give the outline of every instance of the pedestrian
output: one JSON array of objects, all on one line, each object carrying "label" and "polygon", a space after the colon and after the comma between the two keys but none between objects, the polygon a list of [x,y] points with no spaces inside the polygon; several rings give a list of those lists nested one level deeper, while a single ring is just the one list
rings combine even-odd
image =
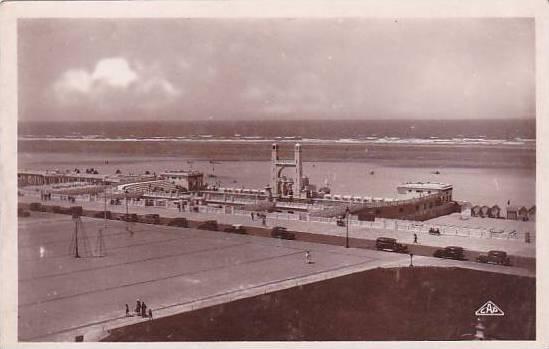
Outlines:
[{"label": "pedestrian", "polygon": [[251,212],[251,218],[253,222],[254,220],[254,214],[255,213]]},{"label": "pedestrian", "polygon": [[266,217],[264,214],[262,217],[262,225],[265,226],[266,224]]},{"label": "pedestrian", "polygon": [[310,264],[312,263],[311,254],[309,250],[306,250],[305,256],[306,260],[306,264]]},{"label": "pedestrian", "polygon": [[146,302],[142,302],[141,305],[141,313],[142,317],[146,317],[147,315],[147,311],[146,313],[147,307],[145,303]]},{"label": "pedestrian", "polygon": [[149,307],[148,316],[149,314],[149,319],[152,320],[153,320],[152,308],[151,310]]},{"label": "pedestrian", "polygon": [[135,313],[138,315],[140,315],[141,311],[141,303],[139,299],[138,299],[136,303]]},{"label": "pedestrian", "polygon": [[413,234],[414,238],[414,243],[418,243],[417,236],[417,234],[415,233]]},{"label": "pedestrian", "polygon": [[128,304],[125,304],[126,312],[126,317],[130,316],[130,313]]}]

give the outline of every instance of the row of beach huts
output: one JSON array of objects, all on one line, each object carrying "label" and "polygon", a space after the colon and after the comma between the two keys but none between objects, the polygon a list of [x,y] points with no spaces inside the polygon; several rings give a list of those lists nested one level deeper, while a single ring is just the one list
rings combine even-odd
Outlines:
[{"label": "row of beach huts", "polygon": [[502,218],[511,220],[530,221],[535,221],[536,211],[535,205],[529,208],[522,206],[513,206],[509,205],[503,210],[497,205],[492,206],[482,205],[476,205],[471,207],[471,216],[475,217]]}]

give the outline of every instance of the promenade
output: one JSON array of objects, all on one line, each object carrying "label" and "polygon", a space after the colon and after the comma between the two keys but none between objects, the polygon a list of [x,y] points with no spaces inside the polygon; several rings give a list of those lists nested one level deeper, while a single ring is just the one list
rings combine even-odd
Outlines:
[{"label": "promenade", "polygon": [[[351,240],[359,241],[364,240],[373,241],[381,236],[397,238],[401,243],[413,244],[414,237],[412,232],[395,229],[385,229],[366,227],[350,224],[349,228],[337,226],[334,222],[318,222],[283,219],[275,219],[267,217],[266,227],[283,226],[293,231],[344,238],[348,234]],[[532,234],[532,243],[527,243],[522,239],[485,238],[457,235],[446,235],[436,236],[423,232],[418,232],[418,245],[432,247],[430,250],[453,245],[462,247],[468,250],[484,253],[490,250],[502,250],[511,255],[527,258],[535,258],[535,233]],[[264,227],[259,219],[252,220],[251,215],[239,215],[196,212],[180,212],[176,209],[155,207],[129,206],[129,212],[139,214],[156,213],[164,217],[184,217],[188,219],[201,221],[210,220],[215,220],[219,223],[226,224],[239,224],[252,227]],[[104,206],[102,202],[85,202],[70,203],[66,201],[49,201],[45,204],[69,207],[76,205],[83,206],[84,209],[103,210]],[[123,213],[127,210],[125,205],[108,205],[106,210]],[[450,221],[456,224],[457,220],[453,215],[436,218],[433,222]],[[40,201],[33,197],[23,196],[19,198],[21,202],[31,202]],[[509,221],[509,224],[519,224],[524,222]],[[536,229],[532,221],[526,223]],[[496,220],[504,223],[506,220]]]}]

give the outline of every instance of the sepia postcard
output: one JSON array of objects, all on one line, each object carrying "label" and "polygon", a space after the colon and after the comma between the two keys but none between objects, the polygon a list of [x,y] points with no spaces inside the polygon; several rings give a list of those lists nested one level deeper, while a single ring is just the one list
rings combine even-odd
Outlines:
[{"label": "sepia postcard", "polygon": [[547,159],[546,124],[549,96],[549,1],[429,1],[195,1],[5,2],[0,5],[1,221],[0,348],[94,346],[200,347],[537,348],[548,348],[548,240],[545,232]]}]

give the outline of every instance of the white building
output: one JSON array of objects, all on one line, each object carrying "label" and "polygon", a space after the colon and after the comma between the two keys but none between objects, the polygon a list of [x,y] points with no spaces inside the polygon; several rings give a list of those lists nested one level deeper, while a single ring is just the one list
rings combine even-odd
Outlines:
[{"label": "white building", "polygon": [[173,184],[180,186],[190,191],[198,191],[204,189],[204,176],[202,172],[196,171],[165,171],[159,174],[161,178],[170,182]]},{"label": "white building", "polygon": [[437,194],[442,193],[443,201],[448,202],[452,200],[452,196],[453,186],[449,184],[434,182],[410,182],[399,185],[397,188],[398,193],[403,195],[414,196],[425,196],[433,194]]}]

